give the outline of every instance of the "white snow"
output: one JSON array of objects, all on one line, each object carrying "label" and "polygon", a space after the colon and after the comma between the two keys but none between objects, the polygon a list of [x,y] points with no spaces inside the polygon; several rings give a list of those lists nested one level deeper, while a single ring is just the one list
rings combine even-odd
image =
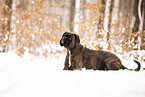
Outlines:
[{"label": "white snow", "polygon": [[[1,58],[0,67],[0,97],[145,97],[145,71],[143,70],[142,70],[138,72],[125,70],[113,71],[101,71],[87,70],[83,69],[82,71],[74,70],[76,71],[63,71],[63,66],[65,58],[65,55],[59,54],[59,57],[43,58],[31,56],[26,56],[22,58],[18,57],[15,53],[9,52],[7,53],[0,53],[0,60]],[[130,63],[125,63],[128,64]]]}]

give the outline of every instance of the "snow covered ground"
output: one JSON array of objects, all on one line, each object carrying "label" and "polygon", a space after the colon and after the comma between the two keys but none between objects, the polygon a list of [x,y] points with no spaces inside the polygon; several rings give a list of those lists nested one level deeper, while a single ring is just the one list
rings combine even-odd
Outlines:
[{"label": "snow covered ground", "polygon": [[[83,69],[82,71],[75,70],[77,71],[62,71],[65,57],[65,55],[59,55],[59,57],[53,57],[45,59],[46,58],[42,58],[31,56],[26,57],[22,58],[18,57],[15,53],[8,52],[10,53],[0,53],[0,61],[1,59],[0,66],[0,97],[145,97],[145,70],[142,70],[138,72],[125,70],[113,71],[101,71],[87,70]],[[125,63],[123,64],[132,64],[132,63],[124,61]]]}]

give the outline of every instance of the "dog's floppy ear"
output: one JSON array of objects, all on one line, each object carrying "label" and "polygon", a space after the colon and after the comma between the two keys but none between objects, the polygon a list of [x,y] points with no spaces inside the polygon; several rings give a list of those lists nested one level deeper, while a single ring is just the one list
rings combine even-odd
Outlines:
[{"label": "dog's floppy ear", "polygon": [[72,34],[74,35],[77,42],[80,43],[80,39],[78,35],[76,34]]}]

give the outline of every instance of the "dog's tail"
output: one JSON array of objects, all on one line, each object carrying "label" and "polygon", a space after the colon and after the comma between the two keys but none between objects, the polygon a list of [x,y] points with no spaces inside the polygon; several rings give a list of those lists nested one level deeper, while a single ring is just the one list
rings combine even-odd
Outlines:
[{"label": "dog's tail", "polygon": [[136,69],[129,69],[123,66],[123,69],[126,69],[132,71],[139,71],[141,67],[141,64],[136,60],[134,60],[135,64],[136,62],[138,66]]}]

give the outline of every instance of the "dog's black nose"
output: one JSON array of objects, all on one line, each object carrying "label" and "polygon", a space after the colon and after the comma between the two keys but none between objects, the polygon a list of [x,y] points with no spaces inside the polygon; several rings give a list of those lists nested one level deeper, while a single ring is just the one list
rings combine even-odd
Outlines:
[{"label": "dog's black nose", "polygon": [[60,42],[60,46],[64,46],[64,42],[61,38]]}]

